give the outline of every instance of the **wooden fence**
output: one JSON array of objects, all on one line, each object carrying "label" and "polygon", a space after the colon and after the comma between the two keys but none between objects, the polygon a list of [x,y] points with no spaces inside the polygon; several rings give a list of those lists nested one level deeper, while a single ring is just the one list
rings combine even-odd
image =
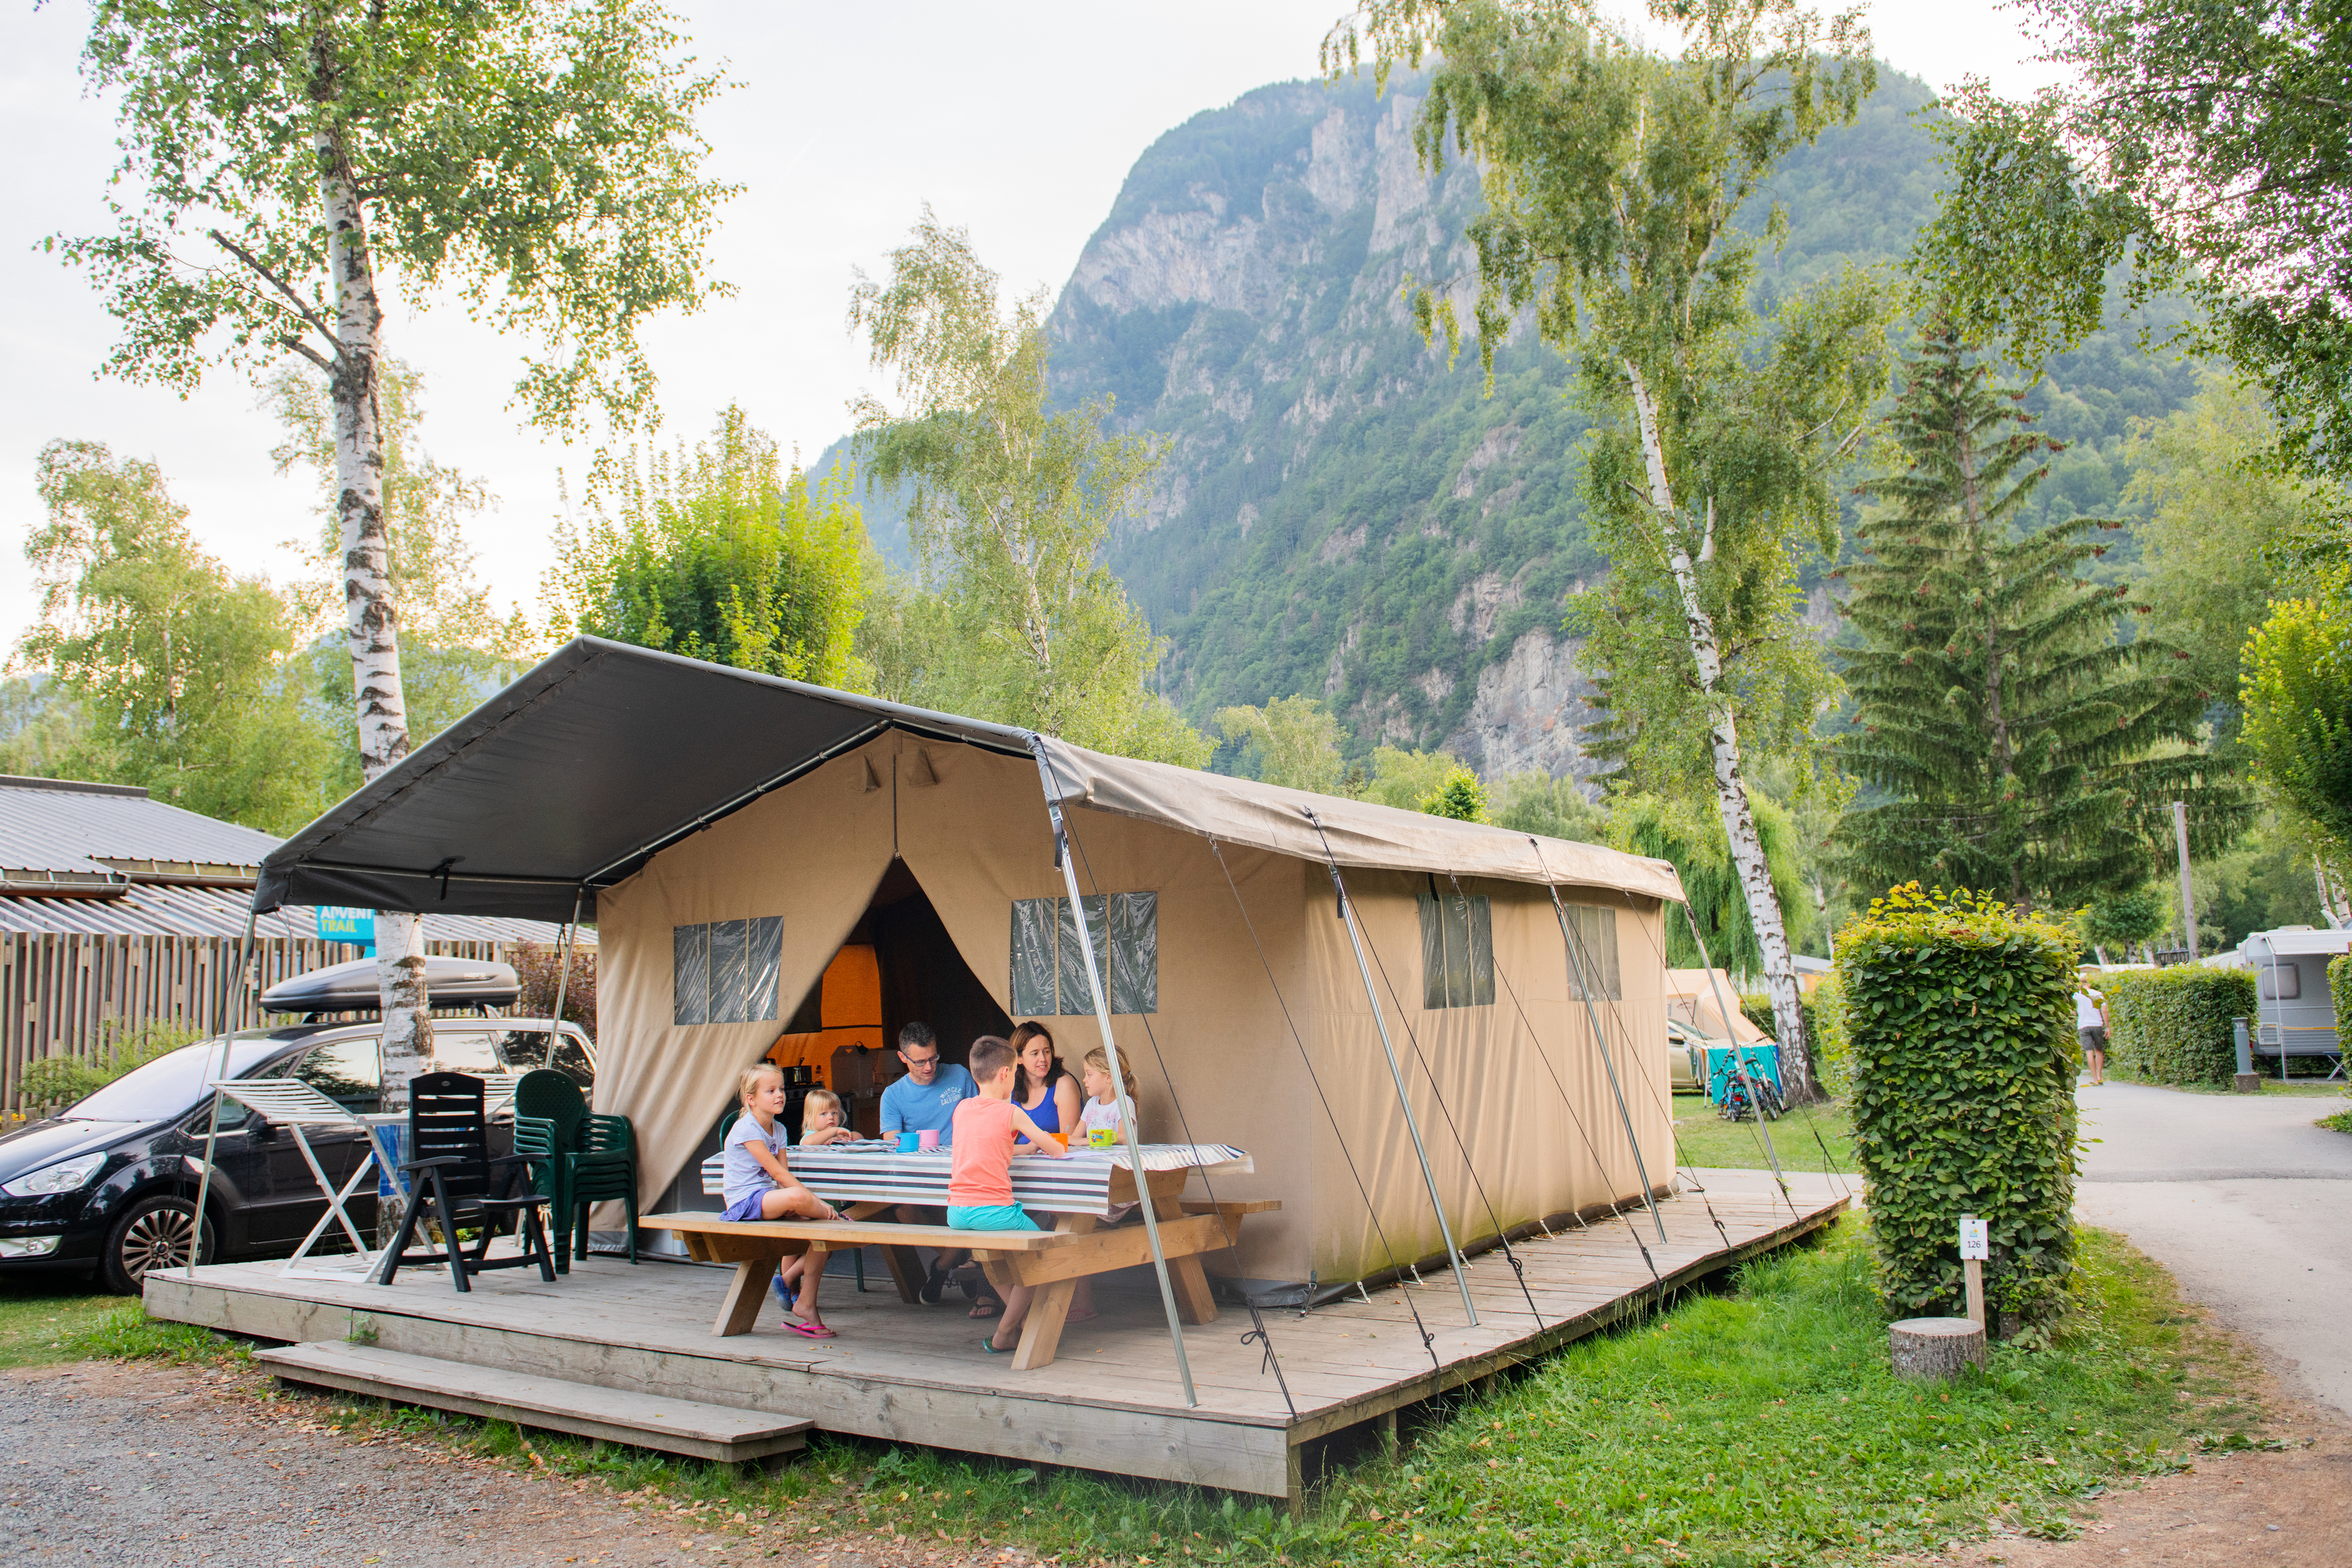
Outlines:
[{"label": "wooden fence", "polygon": [[[110,1046],[161,1026],[210,1035],[222,1028],[222,1003],[239,1027],[261,1024],[251,994],[233,973],[236,939],[153,935],[140,936],[0,931],[0,1124],[9,1114],[37,1109],[21,1103],[23,1074],[27,1064],[63,1056],[90,1060],[104,1056]],[[261,989],[299,973],[362,956],[358,946],[308,939],[255,939]],[[428,952],[476,960],[511,960],[501,943],[433,942]]]}]

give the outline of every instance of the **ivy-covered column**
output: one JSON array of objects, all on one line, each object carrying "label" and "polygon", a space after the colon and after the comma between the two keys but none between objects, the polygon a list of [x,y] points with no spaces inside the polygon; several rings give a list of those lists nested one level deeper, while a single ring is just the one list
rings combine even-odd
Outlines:
[{"label": "ivy-covered column", "polygon": [[1961,1315],[1965,1303],[1957,1222],[1969,1213],[1989,1221],[1992,1257],[1985,1268],[1988,1309],[2000,1335],[2051,1319],[2062,1309],[2072,1265],[2076,1118],[2073,1089],[2079,1057],[2072,1002],[2080,943],[2065,928],[2037,915],[2019,916],[1997,899],[1921,891],[1915,882],[1892,890],[1838,935],[1838,970],[1845,990],[1857,1157],[1868,1182],[1868,1201],[1884,1296],[1895,1317]]}]

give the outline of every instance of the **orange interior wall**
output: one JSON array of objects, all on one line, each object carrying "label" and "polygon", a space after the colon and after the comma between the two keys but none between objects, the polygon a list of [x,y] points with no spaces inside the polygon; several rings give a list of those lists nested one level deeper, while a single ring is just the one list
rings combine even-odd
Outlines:
[{"label": "orange interior wall", "polygon": [[820,1032],[787,1033],[779,1037],[768,1051],[768,1059],[781,1067],[805,1066],[814,1067],[817,1083],[826,1084],[833,1053],[842,1047],[856,1045],[877,1051],[883,1047],[880,973],[877,950],[869,944],[850,944],[840,949],[820,980]]}]

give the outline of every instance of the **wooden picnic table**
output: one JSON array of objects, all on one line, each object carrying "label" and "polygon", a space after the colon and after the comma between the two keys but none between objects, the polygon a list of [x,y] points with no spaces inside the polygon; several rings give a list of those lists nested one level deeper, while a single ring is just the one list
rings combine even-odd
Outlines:
[{"label": "wooden picnic table", "polygon": [[[814,1192],[843,1209],[845,1220],[725,1222],[713,1213],[647,1215],[640,1225],[677,1233],[696,1260],[735,1263],[738,1269],[713,1330],[720,1337],[748,1332],[755,1323],[771,1279],[784,1259],[806,1251],[814,1268],[829,1252],[870,1245],[881,1247],[901,1300],[915,1305],[927,1271],[916,1247],[971,1251],[1000,1293],[1017,1286],[1037,1287],[1011,1364],[1024,1371],[1052,1363],[1078,1279],[1112,1269],[1149,1263],[1152,1255],[1142,1226],[1102,1226],[1106,1215],[1140,1201],[1151,1202],[1181,1319],[1189,1325],[1215,1321],[1218,1310],[1199,1258],[1234,1241],[1244,1215],[1280,1208],[1273,1199],[1188,1205],[1181,1196],[1193,1169],[1209,1160],[1145,1171],[1141,1187],[1124,1163],[1097,1155],[1015,1161],[1016,1178],[1034,1166],[1034,1180],[1055,1190],[1041,1202],[1059,1207],[1053,1231],[971,1231],[878,1219],[902,1204],[946,1207],[947,1156],[849,1154],[819,1163],[795,1148],[789,1167]],[[843,1160],[861,1162],[838,1180],[827,1180],[819,1166],[839,1168]],[[844,1188],[882,1191],[889,1195],[856,1199]],[[1016,1179],[1016,1201],[1031,1204],[1021,1189],[1030,1183]],[[936,1183],[924,1179],[936,1165]]]}]

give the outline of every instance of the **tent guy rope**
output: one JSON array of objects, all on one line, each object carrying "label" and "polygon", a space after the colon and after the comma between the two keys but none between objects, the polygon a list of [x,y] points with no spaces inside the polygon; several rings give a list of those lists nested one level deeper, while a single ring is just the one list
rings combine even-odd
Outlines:
[{"label": "tent guy rope", "polygon": [[[1376,993],[1343,876],[1327,837],[1323,837],[1327,866],[1338,897],[1339,913],[1348,933],[1364,990],[1391,1072],[1396,1094],[1420,1164],[1470,1326],[1479,1326],[1478,1315],[1468,1288],[1464,1263],[1444,1209],[1393,1048],[1386,1021]],[[1316,826],[1319,837],[1323,837],[1321,822],[1312,808],[1304,808],[1306,818]]]}]

